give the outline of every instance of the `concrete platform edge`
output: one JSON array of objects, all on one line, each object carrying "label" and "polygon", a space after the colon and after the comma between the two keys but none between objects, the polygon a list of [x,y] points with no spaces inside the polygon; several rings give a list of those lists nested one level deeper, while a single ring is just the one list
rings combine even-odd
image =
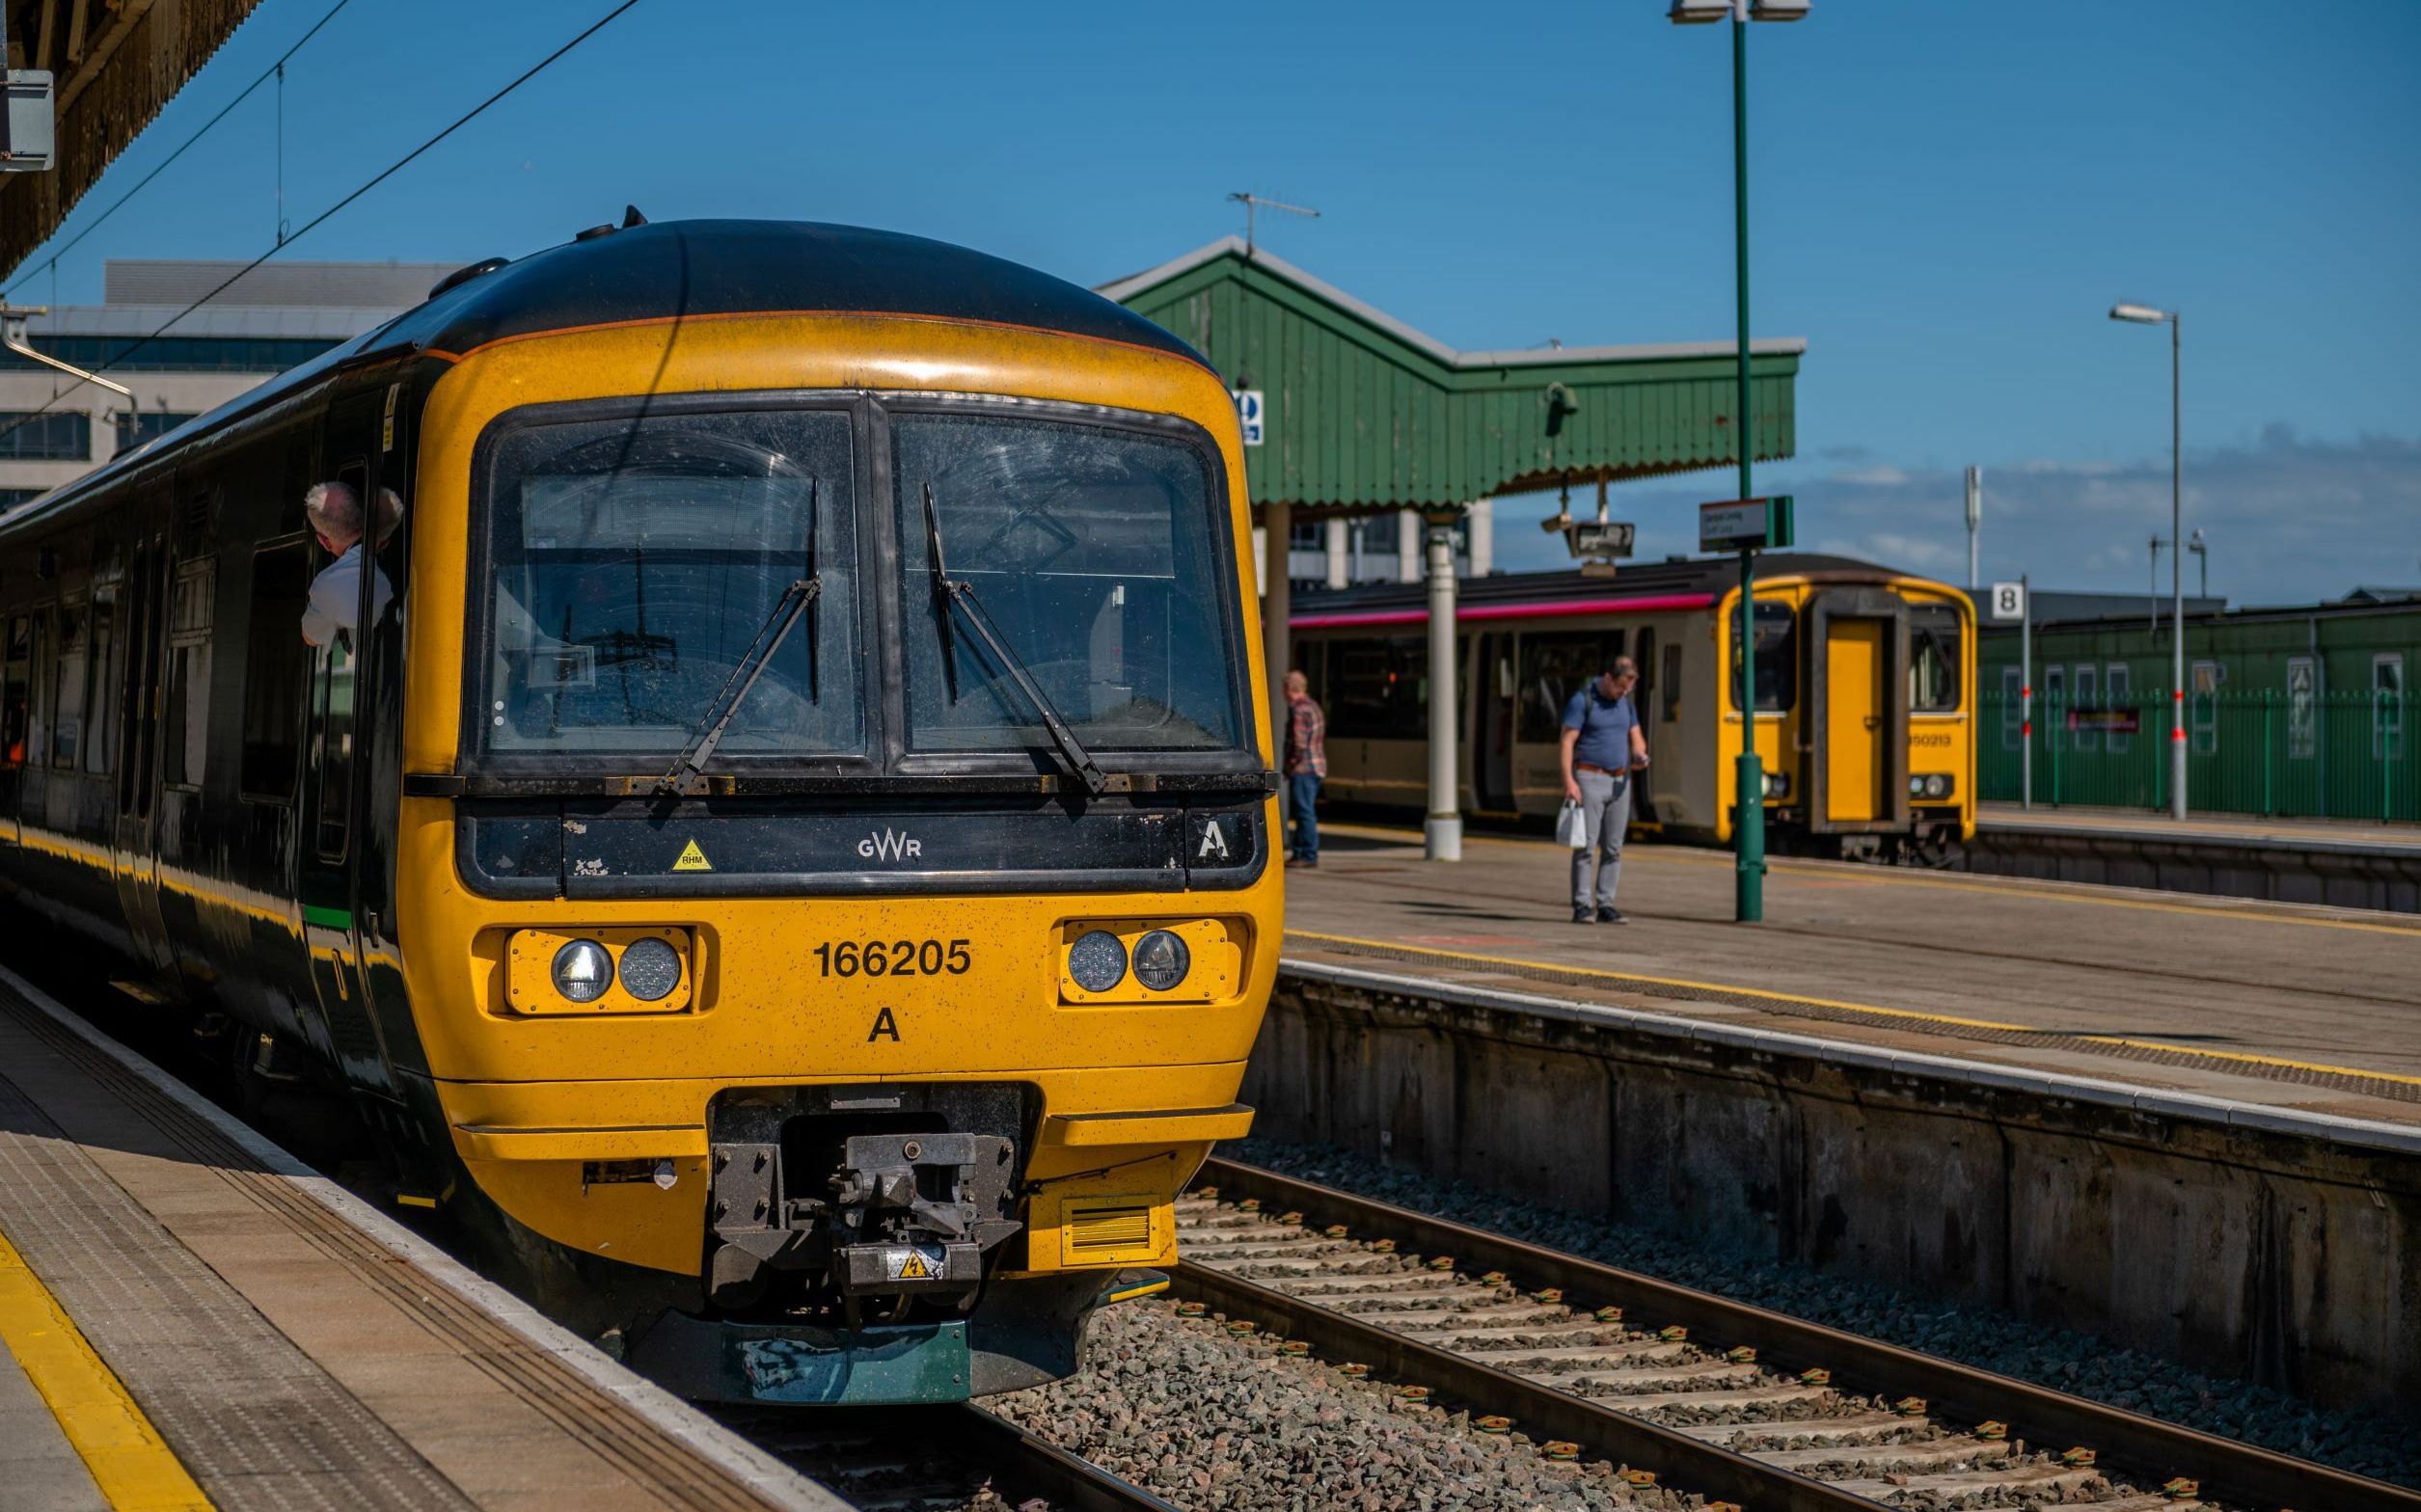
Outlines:
[{"label": "concrete platform edge", "polygon": [[2273,1108],[2230,1099],[2149,1089],[2127,1083],[2010,1067],[1954,1057],[1890,1050],[1809,1036],[1743,1028],[1611,1005],[1576,1002],[1544,994],[1473,986],[1281,957],[1281,971],[1342,986],[1364,986],[1518,1011],[1577,1023],[1619,1023],[1645,1034],[1755,1050],[1787,1052],[1863,1067],[1936,1077],[1976,1086],[2069,1099],[2095,1105],[2278,1133],[2407,1155],[2421,1155],[2421,1127]]},{"label": "concrete platform edge", "polygon": [[669,1438],[692,1448],[775,1505],[795,1512],[847,1512],[849,1503],[697,1411],[687,1402],[631,1371],[502,1286],[484,1278],[235,1119],[144,1057],[103,1034],[18,974],[0,965],[0,981],[59,1024],[193,1114],[354,1228],[622,1402]]}]

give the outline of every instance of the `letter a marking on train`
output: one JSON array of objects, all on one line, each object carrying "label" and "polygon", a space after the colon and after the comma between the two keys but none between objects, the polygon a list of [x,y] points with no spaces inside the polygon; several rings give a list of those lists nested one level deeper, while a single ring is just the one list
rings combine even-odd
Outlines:
[{"label": "letter a marking on train", "polygon": [[705,856],[694,838],[688,841],[672,867],[673,872],[693,872],[713,871],[712,865]]},{"label": "letter a marking on train", "polygon": [[885,1038],[895,1043],[900,1041],[901,1038],[891,1008],[884,1007],[879,1010],[877,1017],[867,1038],[867,1042]]},{"label": "letter a marking on train", "polygon": [[1223,827],[1216,820],[1206,822],[1201,845],[1196,859],[1213,856],[1223,859],[1229,858],[1230,852]]}]

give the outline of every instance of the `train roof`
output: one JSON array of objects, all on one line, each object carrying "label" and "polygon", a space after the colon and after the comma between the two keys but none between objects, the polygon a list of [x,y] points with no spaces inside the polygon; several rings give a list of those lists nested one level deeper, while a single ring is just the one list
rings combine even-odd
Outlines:
[{"label": "train roof", "polygon": [[[1458,611],[1502,610],[1523,606],[1580,601],[1617,605],[1627,600],[1714,599],[1733,588],[1738,581],[1736,557],[1707,556],[1646,564],[1622,564],[1615,578],[1588,577],[1576,568],[1464,579],[1457,582]],[[1372,623],[1366,616],[1426,611],[1428,586],[1418,581],[1299,591],[1292,598],[1292,623],[1313,629],[1323,623]],[[1903,576],[1893,569],[1857,559],[1820,554],[1776,553],[1760,554],[1756,571],[1760,581],[1783,578],[1876,582]]]},{"label": "train roof", "polygon": [[0,534],[28,518],[54,516],[87,494],[171,449],[302,391],[343,365],[360,360],[460,357],[496,341],[558,331],[647,321],[757,313],[878,314],[1024,328],[1109,341],[1203,363],[1201,356],[1166,329],[1086,288],[1015,262],[940,241],[894,232],[829,224],[697,219],[605,229],[467,278],[381,326],[238,396],[171,435],[116,459],[34,504],[0,519]]}]

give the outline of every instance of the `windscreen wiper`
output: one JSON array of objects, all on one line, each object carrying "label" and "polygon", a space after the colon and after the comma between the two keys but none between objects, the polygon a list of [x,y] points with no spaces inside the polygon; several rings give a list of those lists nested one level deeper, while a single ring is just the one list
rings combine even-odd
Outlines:
[{"label": "windscreen wiper", "polygon": [[1036,711],[1060,750],[1067,766],[1092,796],[1100,796],[1110,783],[1016,654],[999,635],[969,581],[952,580],[946,571],[931,483],[926,483],[922,492],[930,574],[941,637],[945,670],[955,698],[955,661],[951,628],[953,610],[964,610],[967,624],[1008,672],[1021,693]]},{"label": "windscreen wiper", "polygon": [[[654,787],[659,796],[693,788],[737,713],[805,610],[820,595],[823,585],[816,556],[816,521],[820,480],[810,480],[804,576],[788,583],[705,711],[677,757]],[[809,697],[815,695],[811,659]]]}]

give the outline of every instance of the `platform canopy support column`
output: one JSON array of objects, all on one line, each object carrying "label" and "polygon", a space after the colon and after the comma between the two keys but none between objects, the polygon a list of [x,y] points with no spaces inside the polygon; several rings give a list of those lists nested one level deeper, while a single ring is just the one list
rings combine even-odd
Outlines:
[{"label": "platform canopy support column", "polygon": [[1455,567],[1455,529],[1462,510],[1451,507],[1427,512],[1428,657],[1428,793],[1425,828],[1426,857],[1432,861],[1460,861],[1462,831],[1457,776],[1456,711],[1459,697],[1456,659],[1456,580]]}]

